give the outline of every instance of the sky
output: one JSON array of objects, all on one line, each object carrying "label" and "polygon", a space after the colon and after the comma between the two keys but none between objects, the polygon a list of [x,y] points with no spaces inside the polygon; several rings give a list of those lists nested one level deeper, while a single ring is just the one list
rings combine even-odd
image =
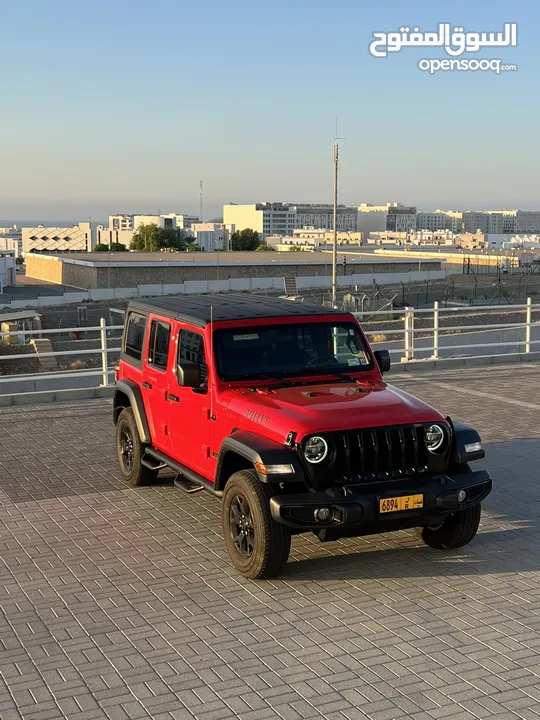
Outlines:
[{"label": "sky", "polygon": [[[199,183],[203,181],[204,219],[221,215],[222,204],[263,201],[333,202],[333,145],[336,128],[340,139],[339,201],[346,204],[398,202],[429,208],[489,209],[502,208],[540,209],[538,192],[540,95],[538,91],[540,4],[535,0],[377,0],[274,0],[270,3],[237,0],[0,0],[3,33],[0,45],[0,85],[3,97],[0,151],[0,220],[103,219],[114,212],[199,212]],[[368,50],[375,32],[395,32],[403,25],[429,32],[445,21],[475,32],[501,31],[505,23],[518,23],[518,47],[486,48],[463,58],[496,58],[518,67],[516,72],[421,72],[416,65],[420,59],[447,57],[440,48],[405,48],[386,57],[373,57]]]}]

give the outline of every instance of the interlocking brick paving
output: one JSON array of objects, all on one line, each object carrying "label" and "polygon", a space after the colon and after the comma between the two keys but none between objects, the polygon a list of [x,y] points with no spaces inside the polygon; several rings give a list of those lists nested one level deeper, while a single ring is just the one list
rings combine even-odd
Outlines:
[{"label": "interlocking brick paving", "polygon": [[488,448],[485,464],[494,474],[494,491],[486,502],[480,533],[470,547],[443,554],[421,545],[412,531],[321,544],[312,536],[294,538],[290,563],[280,578],[255,584],[242,578],[230,567],[221,537],[218,500],[203,492],[187,497],[166,480],[149,488],[127,489],[117,477],[110,403],[101,401],[3,409],[0,414],[0,720],[139,720],[311,719],[348,720],[417,720],[482,718],[539,720],[540,716],[540,442],[540,365],[519,365],[389,376],[391,381],[455,417],[478,427]]}]

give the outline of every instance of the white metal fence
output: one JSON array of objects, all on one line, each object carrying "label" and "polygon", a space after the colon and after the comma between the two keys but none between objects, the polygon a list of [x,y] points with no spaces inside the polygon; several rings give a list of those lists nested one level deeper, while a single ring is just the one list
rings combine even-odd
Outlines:
[{"label": "white metal fence", "polygon": [[[364,328],[370,342],[376,348],[388,348],[395,362],[418,362],[448,358],[479,357],[532,353],[535,345],[540,345],[540,321],[533,321],[533,312],[540,313],[540,304],[533,305],[530,297],[525,305],[441,308],[437,302],[430,308],[417,310],[409,307],[399,310],[367,311],[355,314]],[[103,317],[99,326],[3,332],[4,343],[8,336],[32,338],[65,336],[77,345],[77,338],[94,343],[93,348],[58,349],[48,352],[16,352],[17,347],[28,348],[28,344],[9,346],[15,350],[14,354],[4,354],[0,348],[0,395],[23,393],[42,390],[78,389],[112,385],[114,381],[114,369],[120,350],[121,325],[108,325]],[[92,357],[96,366],[82,369],[62,369],[52,372],[5,374],[5,363],[32,360],[36,362],[48,357],[81,359]],[[468,320],[461,322],[462,316],[469,316]]]}]

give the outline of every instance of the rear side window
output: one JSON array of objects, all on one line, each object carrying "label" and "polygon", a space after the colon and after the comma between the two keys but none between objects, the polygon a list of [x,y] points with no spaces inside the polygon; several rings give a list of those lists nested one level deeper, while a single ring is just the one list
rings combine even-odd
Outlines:
[{"label": "rear side window", "polygon": [[150,335],[150,339],[148,353],[148,364],[165,371],[167,367],[170,339],[171,331],[171,326],[167,323],[157,320],[153,320],[151,324]]},{"label": "rear side window", "polygon": [[124,348],[125,354],[137,360],[141,360],[147,319],[145,315],[131,312],[128,317]]}]

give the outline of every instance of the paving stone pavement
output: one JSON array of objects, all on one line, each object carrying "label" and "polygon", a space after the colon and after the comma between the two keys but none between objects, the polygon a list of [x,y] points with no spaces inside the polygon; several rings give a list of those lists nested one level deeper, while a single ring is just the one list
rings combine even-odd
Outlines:
[{"label": "paving stone pavement", "polygon": [[489,452],[484,464],[494,475],[494,492],[486,502],[481,529],[473,544],[457,552],[439,553],[421,545],[413,531],[321,544],[312,536],[294,538],[291,559],[282,578],[255,584],[238,576],[229,565],[221,536],[218,501],[204,492],[187,497],[166,481],[150,488],[126,489],[117,477],[110,404],[104,401],[0,409],[0,720],[29,720],[188,720],[264,719],[399,720],[540,718],[540,554],[539,550],[540,468],[540,365],[519,365],[389,376],[392,382],[480,430]]}]

